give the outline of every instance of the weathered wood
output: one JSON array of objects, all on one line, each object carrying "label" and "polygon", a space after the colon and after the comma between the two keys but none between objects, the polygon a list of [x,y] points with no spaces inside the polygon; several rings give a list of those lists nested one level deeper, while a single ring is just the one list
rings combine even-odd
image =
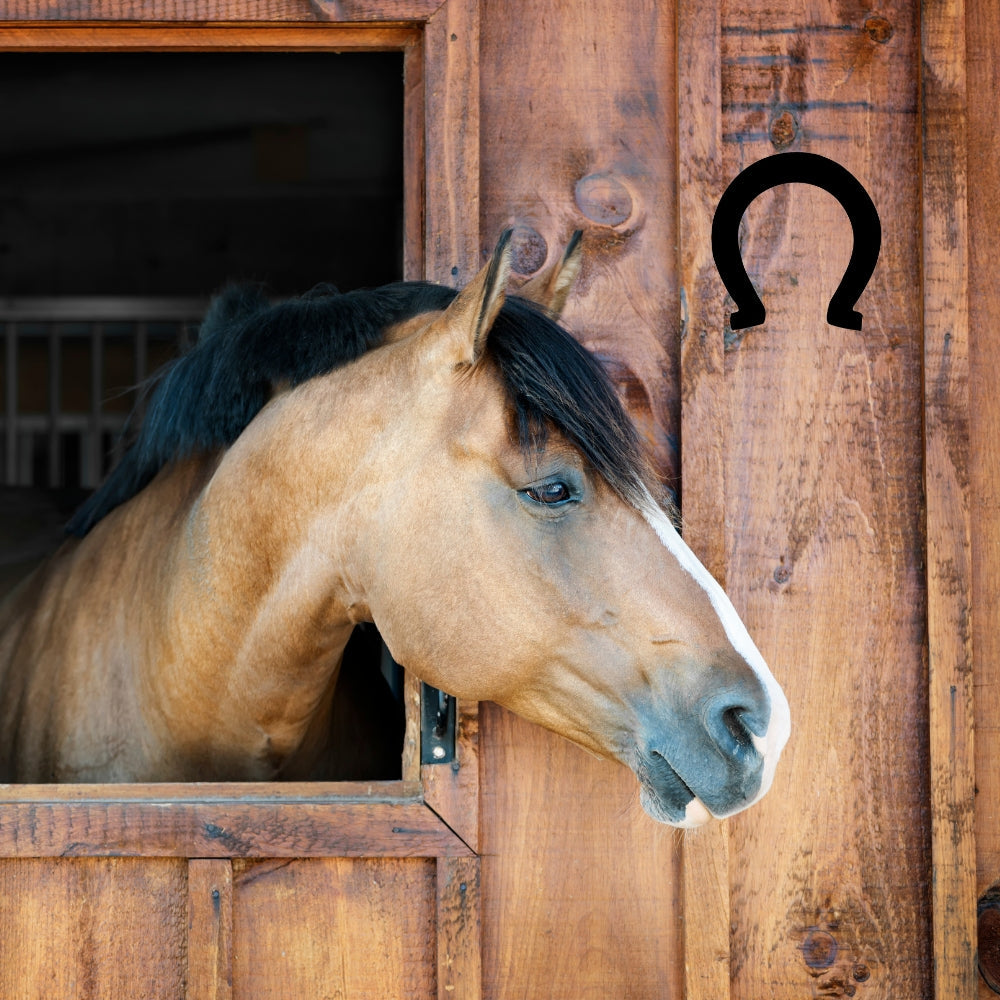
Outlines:
[{"label": "weathered wood", "polygon": [[483,4],[483,234],[484,248],[507,226],[514,226],[522,244],[514,270],[525,276],[558,258],[574,230],[583,229],[583,265],[563,318],[578,337],[603,358],[649,446],[656,465],[668,486],[676,486],[678,417],[676,221],[674,6],[648,1],[629,4],[627,18],[621,6],[608,2],[567,5],[548,1],[528,5],[491,0]]},{"label": "weathered wood", "polygon": [[424,277],[424,245],[425,159],[424,144],[425,128],[424,53],[422,40],[404,48],[404,114],[403,157],[404,161],[403,182],[403,280],[416,280]]},{"label": "weathered wood", "polygon": [[232,863],[227,859],[192,859],[188,866],[188,919],[186,1000],[232,1000]]},{"label": "weathered wood", "polygon": [[[687,542],[720,583],[725,585],[725,505],[726,385],[723,376],[723,339],[725,295],[711,255],[711,226],[714,209],[725,188],[721,142],[721,14],[718,0],[679,4],[678,13],[679,258],[681,289],[681,502]],[[685,836],[683,847],[683,889],[685,997],[689,1000],[727,1000],[730,988],[730,903],[728,825],[715,824]]]},{"label": "weathered wood", "polygon": [[424,21],[433,16],[446,0],[310,0],[311,5],[318,15],[326,20],[342,22],[371,21]]},{"label": "weathered wood", "polygon": [[336,785],[251,785],[208,786],[188,785],[120,786],[7,786],[0,798],[0,857],[105,856],[186,857],[304,857],[384,855],[389,857],[468,856],[473,852],[422,801],[418,791],[401,783],[387,782],[363,786],[345,785],[341,796]]},{"label": "weathered wood", "polygon": [[424,22],[441,6],[443,0],[198,0],[197,4],[188,0],[7,0],[0,9],[0,21],[62,21],[249,22],[308,22],[312,21],[363,22]]},{"label": "weathered wood", "polygon": [[256,51],[391,51],[404,49],[419,39],[419,28],[400,25],[280,24],[235,23],[225,24],[144,24],[137,20],[132,23],[122,22],[75,24],[63,22],[0,23],[0,51],[38,52],[69,51],[224,51],[251,47]]},{"label": "weathered wood", "polygon": [[459,701],[457,708],[456,729],[456,757],[452,763],[424,765],[421,769],[424,800],[471,849],[477,850],[479,841],[479,705],[474,702]]},{"label": "weathered wood", "polygon": [[482,993],[481,970],[480,865],[479,858],[442,858],[437,861],[436,898],[437,952],[437,1000],[480,1000]]},{"label": "weathered wood", "polygon": [[[482,250],[508,225],[519,233],[514,270],[526,277],[557,258],[575,229],[583,229],[583,267],[564,316],[572,331],[606,360],[668,483],[676,486],[677,380],[677,328],[674,5],[658,3],[577,2],[488,0],[482,4],[481,93]],[[594,761],[576,748],[487,704],[481,708],[484,996],[679,998],[684,988],[678,901],[679,875],[676,833],[657,827],[640,812],[634,778],[620,765]]]},{"label": "weathered wood", "polygon": [[424,61],[425,129],[424,152],[426,195],[424,225],[425,251],[424,278],[455,286],[463,286],[479,269],[480,163],[480,78],[479,63],[480,35],[479,4],[470,0],[447,0],[428,23],[424,33]]},{"label": "weathered wood", "polygon": [[[979,894],[1000,883],[1000,728],[996,707],[1000,704],[1000,630],[996,626],[996,598],[1000,590],[1000,450],[997,446],[997,429],[1000,425],[1000,394],[996,390],[996,375],[1000,362],[1000,336],[995,318],[1000,314],[1000,257],[996,252],[996,222],[1000,185],[1000,132],[996,127],[996,95],[1000,90],[1000,22],[995,5],[987,0],[969,0],[966,6],[968,191],[970,420],[969,489],[972,547],[972,575],[975,725],[975,836]],[[987,960],[994,974],[1000,979],[1000,954],[994,943]],[[979,997],[995,997],[984,982],[979,983]],[[994,933],[1000,924],[994,910],[990,920]],[[980,941],[981,961],[985,942]]]},{"label": "weathered wood", "polygon": [[591,996],[658,1000],[683,997],[683,958],[680,952],[680,875],[677,831],[653,823],[642,812],[633,776],[617,763],[593,761],[570,743],[554,737],[489,702],[481,707],[482,744],[489,752],[484,756],[482,806],[483,996],[491,999],[515,996],[570,1000]]},{"label": "weathered wood", "polygon": [[[896,221],[920,218],[916,163],[917,49],[913,11],[899,3],[880,11],[893,29],[872,33],[862,7],[816,8],[802,2],[775,12],[758,3],[721,3],[719,67],[703,69],[705,80],[692,76],[688,126],[682,125],[680,155],[698,183],[726,183],[751,162],[789,147],[824,153],[848,167],[875,196],[886,229],[882,261],[860,305],[866,328],[858,334],[825,325],[826,304],[850,257],[850,228],[830,196],[799,184],[765,194],[748,211],[741,234],[744,259],[767,307],[767,324],[733,336],[717,306],[689,305],[683,352],[685,473],[693,449],[692,472],[702,478],[708,497],[692,496],[699,480],[684,479],[684,513],[691,532],[706,530],[692,521],[706,512],[725,530],[723,577],[736,606],[790,697],[794,732],[770,795],[750,812],[729,821],[730,984],[720,972],[707,988],[700,981],[726,945],[720,926],[687,984],[699,996],[799,998],[805,992],[865,989],[879,996],[929,996],[928,830],[920,780],[926,766],[926,736],[911,725],[926,714],[922,648],[924,585],[921,562],[921,444],[919,304],[908,292],[920,265],[917,226]],[[686,293],[695,296],[700,275],[714,283],[705,248],[688,245],[707,232],[706,206],[685,195],[702,221],[683,217],[681,257]],[[699,16],[715,17],[710,3],[684,14],[689,30],[709,31]],[[721,75],[721,125],[711,109],[717,72]],[[701,545],[712,571],[720,573],[711,548]]]},{"label": "weathered wood", "polygon": [[969,353],[967,188],[965,162],[966,130],[965,6],[963,0],[921,4],[923,239],[923,302],[925,415],[930,759],[930,800],[933,841],[934,996],[940,1000],[972,997],[977,988],[976,945],[975,791],[973,659],[971,620],[971,536],[969,506]]},{"label": "weathered wood", "polygon": [[0,863],[0,993],[3,997],[123,1000],[140,997],[156,1000],[176,1000],[184,995],[186,920],[185,865],[184,861],[104,859],[51,860],[14,859]]},{"label": "weathered wood", "polygon": [[234,867],[233,926],[233,997],[257,1000],[285,1000],[290,997],[376,997],[380,1000],[408,1000],[435,996],[436,961],[435,957],[436,867],[433,861],[374,858],[350,860],[332,858],[309,861],[235,862]]},{"label": "weathered wood", "polygon": [[197,4],[186,0],[8,0],[0,8],[0,21],[32,21],[55,22],[88,21],[154,21],[158,22],[195,21],[240,21],[271,22],[289,21],[304,22],[319,20],[323,17],[308,0],[198,0]]}]

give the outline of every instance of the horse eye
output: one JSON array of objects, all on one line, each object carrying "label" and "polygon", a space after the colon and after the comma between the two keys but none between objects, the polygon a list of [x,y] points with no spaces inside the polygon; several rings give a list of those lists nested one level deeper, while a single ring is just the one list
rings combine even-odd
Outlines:
[{"label": "horse eye", "polygon": [[531,487],[524,491],[529,498],[537,503],[549,506],[557,506],[569,502],[573,497],[567,484],[561,481],[554,481]]}]

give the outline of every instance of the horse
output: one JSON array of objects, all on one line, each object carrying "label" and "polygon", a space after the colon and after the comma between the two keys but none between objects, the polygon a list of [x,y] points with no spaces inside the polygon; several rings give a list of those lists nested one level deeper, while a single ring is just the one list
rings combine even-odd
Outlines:
[{"label": "horse", "polygon": [[461,290],[411,281],[343,294],[328,285],[274,304],[257,288],[230,288],[210,304],[194,346],[158,376],[125,457],[71,519],[63,546],[9,596],[0,610],[0,779],[10,782],[267,780],[323,777],[331,767],[333,699],[345,645],[358,624],[374,623],[396,661],[427,683],[461,699],[493,701],[599,755],[618,759],[637,776],[642,806],[656,821],[689,828],[750,806],[766,793],[790,730],[788,702],[725,594],[685,544],[633,424],[601,364],[559,322],[582,257],[578,235],[555,263],[516,292],[508,292],[512,251],[508,230],[479,274]]}]

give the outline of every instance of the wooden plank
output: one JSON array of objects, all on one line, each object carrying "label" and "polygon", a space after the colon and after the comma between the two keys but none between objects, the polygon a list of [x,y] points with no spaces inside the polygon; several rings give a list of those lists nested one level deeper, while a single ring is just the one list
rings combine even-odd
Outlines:
[{"label": "wooden plank", "polygon": [[925,372],[925,400],[930,767],[933,867],[934,988],[936,998],[969,998],[977,991],[976,948],[976,890],[973,636],[971,629],[971,537],[969,499],[969,344],[966,87],[965,6],[962,0],[921,4],[921,38],[923,118],[923,312]]},{"label": "wooden plank", "polygon": [[[711,226],[714,209],[725,188],[721,135],[721,13],[719,0],[701,0],[678,6],[678,60],[679,258],[681,289],[681,509],[685,518],[684,538],[718,581],[725,587],[725,510],[724,455],[727,432],[723,345],[725,295],[711,255]],[[686,834],[683,845],[683,893],[685,993],[686,1000],[726,1000],[730,991],[730,901],[728,826],[720,823]]]},{"label": "wooden plank", "polygon": [[475,275],[479,265],[480,161],[479,4],[473,0],[447,0],[427,24],[424,36],[425,139],[424,144],[425,180],[425,278],[460,288]]},{"label": "wooden plank", "polygon": [[441,4],[443,0],[199,0],[197,6],[183,0],[6,0],[0,11],[0,21],[76,21],[241,22],[420,22],[427,20]]},{"label": "wooden plank", "polygon": [[0,802],[0,857],[107,856],[187,857],[297,857],[386,855],[391,857],[468,856],[472,852],[420,798],[394,799],[390,797],[323,794],[324,785],[301,785],[284,790],[278,785],[238,786],[226,795],[216,786],[7,786]]},{"label": "wooden plank", "polygon": [[[583,229],[583,268],[564,315],[570,329],[606,361],[668,484],[676,485],[678,407],[677,357],[675,4],[641,0],[624,8],[611,0],[543,0],[529,4],[489,0],[482,4],[481,105],[482,251],[509,225],[520,233],[514,268],[524,278],[558,257],[574,230]],[[646,818],[638,805],[635,778],[621,765],[594,760],[577,748],[488,704],[480,710],[484,996],[679,998],[683,989],[677,835]]]},{"label": "wooden plank", "polygon": [[[1000,132],[995,128],[996,95],[1000,90],[1000,23],[995,4],[986,0],[969,0],[966,7],[968,192],[970,421],[970,475],[969,492],[972,547],[972,618],[974,659],[975,759],[975,827],[977,891],[980,895],[1000,883],[1000,767],[1000,719],[995,706],[1000,705],[1000,633],[995,624],[996,595],[1000,592],[1000,450],[996,445],[996,430],[1000,425],[1000,393],[996,393],[996,373],[1000,365],[1000,334],[994,317],[1000,314],[1000,260],[995,247],[995,214],[1000,192]],[[998,954],[995,923],[992,933],[979,940],[979,954]],[[978,994],[983,999],[996,996],[981,979]]]},{"label": "wooden plank", "polygon": [[425,158],[424,147],[425,125],[424,55],[422,40],[409,45],[404,49],[404,101],[403,244],[403,280],[416,280],[424,277],[424,244]]},{"label": "wooden plank", "polygon": [[316,12],[325,19],[338,22],[377,21],[424,21],[430,19],[446,0],[311,0],[311,5]]},{"label": "wooden plank", "polygon": [[52,21],[46,22],[0,24],[0,51],[38,52],[107,50],[113,51],[226,51],[250,47],[257,51],[401,51],[419,39],[419,28],[400,25],[280,24],[239,23],[225,24],[150,24],[119,22],[76,24]]},{"label": "wooden plank", "polygon": [[479,705],[474,702],[459,701],[457,710],[456,729],[456,756],[453,762],[446,764],[430,764],[421,766],[421,777],[424,790],[424,800],[472,850],[477,850],[479,841]]},{"label": "wooden plank", "polygon": [[2,997],[122,1000],[139,997],[151,1000],[176,1000],[184,995],[186,921],[185,862],[170,860],[143,861],[115,859],[45,860],[15,859],[0,864],[0,986]]},{"label": "wooden plank", "polygon": [[615,762],[592,760],[574,746],[487,702],[481,706],[483,757],[482,827],[483,995],[488,998],[545,997],[549,1000],[577,1000],[581,997],[628,997],[632,1000],[660,1000],[683,997],[683,960],[680,950],[680,880],[677,830],[653,823],[640,809],[634,776]]},{"label": "wooden plank", "polygon": [[227,859],[192,859],[188,865],[188,919],[186,1000],[232,1000],[232,863]]},{"label": "wooden plank", "polygon": [[480,873],[479,858],[441,858],[437,863],[436,898],[437,954],[437,1000],[480,1000],[482,993],[481,966]]},{"label": "wooden plank", "polygon": [[408,1000],[435,996],[436,961],[435,957],[436,867],[433,861],[372,858],[352,860],[331,858],[308,861],[237,862],[234,866],[233,933],[233,993],[235,1000],[286,1000],[290,997],[377,998],[381,1000]]},{"label": "wooden plank", "polygon": [[[859,304],[865,328],[852,332],[825,324],[826,307],[850,256],[853,236],[843,212],[830,196],[806,184],[778,188],[751,204],[740,232],[743,258],[768,310],[765,325],[736,334],[725,328],[725,464],[726,588],[790,699],[793,734],[768,798],[729,822],[731,997],[795,1000],[804,995],[847,994],[919,999],[931,995],[930,832],[926,796],[927,752],[924,647],[927,584],[924,569],[921,301],[913,292],[921,265],[918,104],[919,33],[917,11],[898,0],[879,7],[888,29],[874,30],[868,11],[856,5],[787,4],[777,16],[765,3],[730,0],[722,5],[722,158],[727,181],[755,160],[789,148],[825,154],[848,168],[875,198],[884,234],[880,264]],[[685,433],[685,450],[699,446]]]}]

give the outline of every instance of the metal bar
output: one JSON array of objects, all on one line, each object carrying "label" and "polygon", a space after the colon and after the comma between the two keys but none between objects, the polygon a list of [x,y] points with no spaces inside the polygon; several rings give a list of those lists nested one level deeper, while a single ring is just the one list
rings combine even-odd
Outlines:
[{"label": "metal bar", "polygon": [[11,321],[4,324],[5,334],[5,484],[14,485],[17,481],[17,417],[18,395],[17,349],[17,325]]},{"label": "metal bar", "polygon": [[103,391],[103,340],[104,328],[103,323],[96,322],[93,327],[91,338],[90,405],[90,425],[88,431],[88,445],[86,449],[83,485],[88,488],[96,488],[100,481],[102,470],[102,436],[101,415]]},{"label": "metal bar", "polygon": [[0,298],[0,320],[71,321],[133,321],[138,320],[187,321],[204,315],[208,300],[200,299],[125,297]]},{"label": "metal bar", "polygon": [[60,338],[55,324],[49,324],[48,363],[48,482],[49,488],[62,486],[61,465],[61,455],[58,419],[61,407],[61,351]]}]

